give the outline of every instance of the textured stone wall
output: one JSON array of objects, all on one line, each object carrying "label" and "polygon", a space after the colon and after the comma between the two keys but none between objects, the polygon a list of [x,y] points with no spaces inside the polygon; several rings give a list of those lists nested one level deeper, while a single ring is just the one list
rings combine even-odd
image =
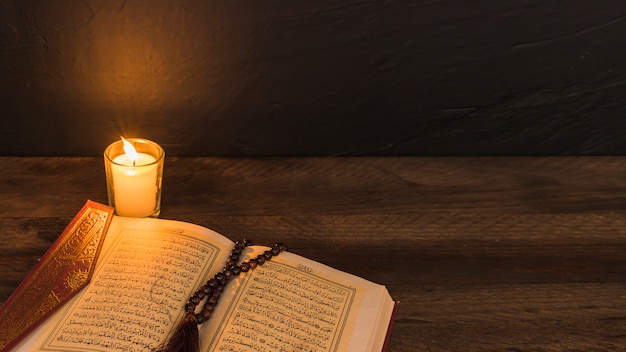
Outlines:
[{"label": "textured stone wall", "polygon": [[411,1],[329,1],[95,0],[22,1],[0,0],[0,155],[98,155],[120,135],[150,138],[163,145],[169,155],[480,155],[626,154],[626,108],[626,5],[624,1],[493,1],[435,0]]}]

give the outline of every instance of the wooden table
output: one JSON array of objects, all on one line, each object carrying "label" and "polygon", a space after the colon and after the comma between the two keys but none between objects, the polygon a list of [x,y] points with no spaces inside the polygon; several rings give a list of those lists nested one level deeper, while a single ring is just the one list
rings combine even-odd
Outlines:
[{"label": "wooden table", "polygon": [[[390,343],[389,351],[609,351],[626,350],[626,157],[456,158],[182,158],[166,158],[161,217],[198,223],[235,239],[245,235],[260,242],[287,241],[291,251],[388,286],[393,298],[401,302]],[[3,303],[87,199],[107,203],[102,158],[41,158],[0,157],[0,299]]]}]

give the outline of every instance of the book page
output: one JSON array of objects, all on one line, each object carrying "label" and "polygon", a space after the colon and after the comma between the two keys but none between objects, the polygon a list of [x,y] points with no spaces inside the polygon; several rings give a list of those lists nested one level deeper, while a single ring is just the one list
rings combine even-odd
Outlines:
[{"label": "book page", "polygon": [[174,221],[155,219],[134,219],[113,217],[100,258],[90,284],[68,305],[54,315],[28,339],[14,350],[21,351],[144,351],[156,348],[182,318],[186,301],[206,280],[207,274],[220,270],[233,245],[228,239],[210,230],[194,225]]},{"label": "book page", "polygon": [[[91,283],[12,351],[149,351],[161,344],[183,317],[185,304],[190,296],[217,271],[221,270],[234,244],[230,240],[206,228],[182,222],[157,219],[134,219],[114,217],[108,232]],[[253,270],[242,274],[228,284],[210,320],[199,327],[203,352],[216,351],[377,351],[381,350],[393,308],[393,302],[385,287],[294,254],[285,252]],[[268,248],[252,246],[241,258],[255,257]]]},{"label": "book page", "polygon": [[[269,351],[381,351],[382,346],[394,303],[384,287],[291,253],[282,253],[278,256],[236,279],[228,289],[228,296],[221,299],[215,316],[210,320],[210,327],[202,327],[203,351],[232,351],[236,352]],[[263,251],[258,249],[253,256]]]}]

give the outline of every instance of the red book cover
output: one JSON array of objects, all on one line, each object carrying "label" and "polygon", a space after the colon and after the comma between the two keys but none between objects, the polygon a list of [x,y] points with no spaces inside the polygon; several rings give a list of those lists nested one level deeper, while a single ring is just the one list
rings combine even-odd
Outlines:
[{"label": "red book cover", "polygon": [[384,344],[383,345],[382,352],[386,352],[389,342],[392,330],[398,308],[400,302],[399,301],[395,301],[394,308],[390,318],[390,320],[387,331]]},{"label": "red book cover", "polygon": [[40,260],[7,300],[0,308],[0,351],[4,352],[10,349],[48,317],[83,288],[90,280],[103,242],[109,225],[113,215],[113,208],[88,200],[65,229]]}]

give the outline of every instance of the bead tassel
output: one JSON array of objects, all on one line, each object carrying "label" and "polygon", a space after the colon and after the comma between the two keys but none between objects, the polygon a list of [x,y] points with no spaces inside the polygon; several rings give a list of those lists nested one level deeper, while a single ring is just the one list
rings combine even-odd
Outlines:
[{"label": "bead tassel", "polygon": [[[188,302],[185,306],[185,316],[170,338],[163,343],[155,352],[199,352],[200,344],[199,332],[197,326],[209,320],[216,306],[224,288],[228,281],[263,264],[283,251],[287,250],[287,246],[281,243],[277,243],[269,250],[248,261],[241,264],[237,264],[240,256],[245,248],[253,244],[250,240],[235,241],[235,245],[223,269],[212,277],[190,297]],[[204,300],[205,302],[199,313],[196,313],[196,307]]]}]

